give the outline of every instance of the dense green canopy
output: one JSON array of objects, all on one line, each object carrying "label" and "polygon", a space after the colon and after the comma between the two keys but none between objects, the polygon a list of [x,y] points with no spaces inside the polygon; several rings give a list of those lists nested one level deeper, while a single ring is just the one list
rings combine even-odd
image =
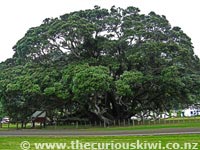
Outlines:
[{"label": "dense green canopy", "polygon": [[19,40],[13,48],[15,52],[13,58],[7,60],[0,65],[0,92],[1,102],[6,113],[11,117],[17,119],[23,118],[25,120],[30,114],[36,110],[47,110],[50,117],[72,117],[87,118],[93,120],[102,120],[109,122],[115,119],[129,118],[133,115],[142,112],[144,114],[151,111],[156,112],[164,112],[198,102],[200,89],[199,58],[194,55],[191,39],[178,27],[172,27],[165,16],[161,16],[151,11],[148,15],[141,14],[138,8],[133,7],[129,7],[125,9],[113,7],[109,10],[95,6],[94,9],[85,10],[69,13],[53,19],[46,18],[40,26],[31,28],[27,32],[23,38]]}]

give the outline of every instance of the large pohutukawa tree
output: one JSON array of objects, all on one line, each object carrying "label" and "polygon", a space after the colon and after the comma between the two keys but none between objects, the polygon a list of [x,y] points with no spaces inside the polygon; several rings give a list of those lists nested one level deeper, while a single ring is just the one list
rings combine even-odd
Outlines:
[{"label": "large pohutukawa tree", "polygon": [[[31,28],[27,32],[23,38],[19,40],[13,48],[15,53],[12,59],[1,65],[4,71],[0,76],[3,83],[8,83],[1,85],[2,96],[5,103],[9,98],[13,96],[12,103],[25,96],[24,101],[31,101],[36,106],[61,115],[68,116],[85,117],[93,120],[97,119],[109,122],[114,119],[128,118],[132,115],[141,112],[147,113],[151,111],[158,112],[168,111],[191,103],[195,103],[198,98],[199,88],[199,61],[198,57],[194,55],[191,39],[178,27],[172,27],[165,16],[160,16],[153,12],[146,15],[140,13],[139,9],[134,7],[129,7],[125,9],[113,7],[109,10],[95,6],[95,9],[84,10],[78,11],[63,15],[58,18],[52,19],[46,18],[40,26]],[[7,79],[5,70],[10,68],[12,73],[16,80]],[[29,69],[27,82],[25,76],[28,74],[22,74],[24,69]],[[20,87],[30,87],[29,91]],[[18,72],[13,71],[13,69],[22,69]],[[49,103],[54,105],[50,108]],[[10,97],[5,97],[6,93]],[[27,103],[23,103],[24,108]],[[39,105],[41,101],[43,105]],[[27,94],[30,95],[27,99]]]}]

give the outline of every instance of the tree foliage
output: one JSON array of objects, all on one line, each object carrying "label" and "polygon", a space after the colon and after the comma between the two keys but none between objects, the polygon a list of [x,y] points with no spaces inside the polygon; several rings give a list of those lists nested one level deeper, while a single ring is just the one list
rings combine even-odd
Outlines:
[{"label": "tree foliage", "polygon": [[93,120],[103,120],[109,122],[115,119],[127,118],[139,112],[145,112],[154,111],[163,112],[192,103],[196,103],[199,97],[199,77],[199,58],[194,54],[191,39],[178,27],[172,27],[165,16],[161,16],[153,12],[146,15],[140,13],[140,9],[133,7],[129,7],[125,9],[113,7],[109,10],[95,6],[95,9],[82,10],[63,15],[58,18],[46,18],[41,25],[29,29],[23,38],[19,40],[13,48],[15,53],[13,58],[7,60],[0,65],[1,70],[0,75],[0,91],[2,103],[7,113],[12,117],[16,116],[25,118],[34,111],[40,109],[47,110],[51,116],[55,115],[71,117],[84,117]]}]

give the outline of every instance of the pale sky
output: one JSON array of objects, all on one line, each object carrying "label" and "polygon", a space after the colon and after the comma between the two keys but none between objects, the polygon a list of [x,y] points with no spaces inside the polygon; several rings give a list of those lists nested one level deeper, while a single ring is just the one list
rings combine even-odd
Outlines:
[{"label": "pale sky", "polygon": [[0,57],[0,62],[12,57],[13,53],[12,48],[18,40],[22,38],[28,29],[32,27],[39,26],[45,18],[54,18],[69,12],[87,9],[89,8],[92,9],[94,5],[98,5],[104,8],[110,8],[114,5],[118,7],[126,8],[128,6],[134,6],[140,8],[141,12],[146,14],[153,11],[160,15],[165,15],[171,24],[173,26],[177,26],[181,27],[184,32],[192,39],[193,44],[195,53],[200,57],[200,36],[199,38],[200,30],[200,20],[199,22],[200,14],[200,0],[0,0]]}]

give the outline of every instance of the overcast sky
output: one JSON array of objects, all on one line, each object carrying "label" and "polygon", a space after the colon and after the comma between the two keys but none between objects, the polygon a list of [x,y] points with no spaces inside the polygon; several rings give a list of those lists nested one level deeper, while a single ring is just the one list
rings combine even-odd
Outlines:
[{"label": "overcast sky", "polygon": [[0,62],[12,57],[13,53],[12,48],[19,39],[22,38],[28,29],[35,26],[39,26],[45,18],[54,18],[67,13],[78,10],[92,8],[96,5],[98,5],[104,8],[109,8],[114,5],[118,7],[126,8],[128,6],[134,6],[140,8],[141,12],[146,14],[150,12],[150,11],[154,11],[158,14],[166,16],[172,26],[177,26],[181,27],[184,32],[192,39],[193,44],[195,53],[200,57],[200,36],[199,38],[200,30],[200,20],[199,22],[200,15],[199,0],[0,0],[0,56]]}]

